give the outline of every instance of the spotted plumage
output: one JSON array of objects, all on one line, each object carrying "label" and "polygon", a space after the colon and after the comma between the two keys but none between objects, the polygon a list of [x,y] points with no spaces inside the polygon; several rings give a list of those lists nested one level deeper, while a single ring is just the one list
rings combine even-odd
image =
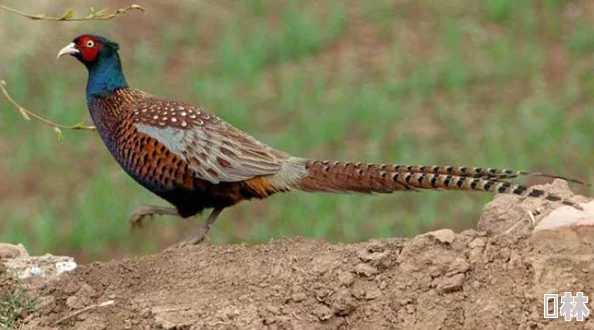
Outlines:
[{"label": "spotted plumage", "polygon": [[156,214],[178,215],[185,218],[198,214],[204,209],[213,209],[200,234],[189,242],[196,243],[206,234],[222,210],[244,200],[265,198],[276,193],[297,190],[313,192],[355,193],[391,193],[396,191],[426,189],[483,191],[512,194],[561,202],[579,208],[576,204],[540,190],[532,189],[505,181],[520,175],[536,175],[561,178],[544,174],[502,169],[466,167],[373,164],[336,161],[319,161],[296,157],[272,148],[230,125],[220,118],[196,106],[183,102],[162,99],[142,91],[129,87],[123,73],[116,43],[96,35],[81,35],[60,51],[58,55],[70,54],[84,64],[89,72],[86,93],[90,114],[104,143],[122,168],[141,185],[172,204],[175,208],[145,206],[136,211],[130,220],[138,223],[144,216]]}]

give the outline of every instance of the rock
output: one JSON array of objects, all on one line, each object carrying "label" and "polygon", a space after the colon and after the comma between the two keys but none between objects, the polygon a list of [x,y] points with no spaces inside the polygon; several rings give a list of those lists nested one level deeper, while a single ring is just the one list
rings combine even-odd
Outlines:
[{"label": "rock", "polygon": [[43,256],[23,256],[9,259],[4,263],[7,269],[12,273],[16,275],[19,279],[23,279],[33,277],[37,277],[52,278],[73,270],[77,268],[77,264],[72,257],[64,256],[54,256],[50,254],[47,254]]},{"label": "rock", "polygon": [[568,226],[583,227],[588,226],[594,228],[594,201],[591,201],[590,203],[580,205],[585,209],[582,211],[570,206],[565,206],[557,208],[539,222],[534,229],[533,233],[543,230],[550,230]]},{"label": "rock", "polygon": [[382,293],[379,287],[375,286],[366,291],[365,298],[367,300],[373,300],[378,298],[382,296]]},{"label": "rock", "polygon": [[0,260],[5,260],[20,257],[25,257],[29,256],[28,252],[27,251],[23,245],[21,244],[16,245],[7,243],[0,243]]},{"label": "rock", "polygon": [[334,314],[341,316],[345,316],[351,314],[356,308],[356,303],[351,293],[346,289],[342,289],[334,296],[331,304]]},{"label": "rock", "polygon": [[96,296],[97,294],[97,292],[89,285],[85,283],[84,283],[82,284],[81,284],[80,288],[76,294],[77,296],[82,297],[86,297],[91,298]]},{"label": "rock", "polygon": [[81,283],[76,281],[68,281],[68,282],[66,285],[63,289],[64,293],[69,294],[74,294],[79,291],[80,287],[81,287]]},{"label": "rock", "polygon": [[463,274],[457,274],[450,277],[445,277],[437,286],[437,291],[440,293],[449,293],[453,292],[458,291],[461,289],[465,279],[465,275]]},{"label": "rock", "polygon": [[390,252],[389,250],[384,250],[377,246],[373,245],[374,246],[369,246],[364,249],[359,250],[357,253],[358,256],[362,261],[369,262],[379,263],[380,262],[388,256]]},{"label": "rock", "polygon": [[91,304],[92,300],[88,297],[80,297],[76,295],[67,298],[66,303],[67,306],[74,310],[77,310],[85,307]]},{"label": "rock", "polygon": [[154,307],[152,311],[152,314],[154,314],[154,321],[157,326],[159,329],[170,330],[177,329],[179,325],[175,322],[170,321],[166,318],[169,316],[166,311],[165,311],[160,307]]},{"label": "rock", "polygon": [[343,286],[348,287],[352,285],[355,280],[355,276],[350,272],[341,272],[338,276],[338,280],[340,285]]},{"label": "rock", "polygon": [[[511,194],[497,194],[494,199],[485,206],[477,224],[478,231],[488,231],[494,233],[502,233],[507,232],[510,228],[514,229],[508,234],[521,235],[531,233],[528,210],[536,210],[540,211],[540,218],[546,217],[550,213],[556,209],[567,207],[557,202],[550,202],[540,198],[527,198],[523,199]],[[555,179],[552,183],[543,185],[536,185],[529,188],[534,189],[539,189],[551,194],[580,203],[590,201],[586,197],[574,195],[570,189],[566,181],[559,179]]]},{"label": "rock", "polygon": [[436,240],[441,243],[450,244],[453,242],[456,237],[455,233],[450,229],[440,229],[442,230],[438,230],[430,232],[420,235],[422,237],[430,237]]},{"label": "rock", "polygon": [[486,240],[483,238],[477,237],[479,238],[476,238],[472,241],[469,244],[469,248],[473,249],[477,248],[481,248],[485,246],[486,244]]},{"label": "rock", "polygon": [[291,295],[291,300],[294,302],[300,302],[306,299],[306,297],[305,293],[301,292],[295,292],[297,293],[293,293],[292,297]]},{"label": "rock", "polygon": [[470,266],[467,260],[463,258],[456,258],[449,267],[447,275],[452,275],[462,273],[464,273],[469,270]]},{"label": "rock", "polygon": [[318,318],[319,320],[323,321],[327,320],[331,318],[333,314],[332,310],[327,306],[325,305],[320,305],[315,309],[314,313]]},{"label": "rock", "polygon": [[378,269],[374,267],[365,263],[358,263],[355,268],[355,272],[360,275],[362,275],[368,277],[372,276],[378,273]]}]

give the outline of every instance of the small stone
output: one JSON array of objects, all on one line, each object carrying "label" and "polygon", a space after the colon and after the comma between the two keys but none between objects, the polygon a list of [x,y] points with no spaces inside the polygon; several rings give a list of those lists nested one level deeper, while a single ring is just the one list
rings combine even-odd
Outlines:
[{"label": "small stone", "polygon": [[429,266],[429,269],[428,267],[427,272],[431,278],[435,278],[441,276],[442,274],[442,269],[438,266]]},{"label": "small stone", "polygon": [[437,287],[437,291],[440,293],[449,293],[453,292],[458,291],[461,289],[465,279],[465,275],[463,274],[456,274],[456,275],[449,277],[445,277]]},{"label": "small stone", "polygon": [[434,238],[436,240],[441,243],[450,244],[453,242],[456,237],[455,233],[450,229],[442,229],[440,230],[433,231],[422,235],[422,236],[426,236]]},{"label": "small stone", "polygon": [[390,251],[382,251],[376,252],[366,248],[358,251],[358,256],[362,261],[369,262],[373,261],[374,262],[379,262],[383,259],[387,257]]},{"label": "small stone", "polygon": [[268,312],[274,315],[279,315],[280,313],[280,311],[278,307],[276,306],[266,306],[265,308],[267,312]]},{"label": "small stone", "polygon": [[356,303],[351,294],[347,289],[343,289],[337,293],[334,297],[331,305],[335,315],[344,316],[351,314],[356,308]]},{"label": "small stone", "polygon": [[406,310],[408,314],[414,314],[416,312],[416,308],[414,304],[409,304],[405,306],[405,310]]},{"label": "small stone", "polygon": [[146,319],[151,317],[153,314],[152,310],[148,308],[144,308],[140,313],[140,316]]},{"label": "small stone", "polygon": [[355,268],[355,272],[360,275],[362,275],[368,277],[372,276],[378,273],[378,269],[374,267],[365,263],[359,263]]},{"label": "small stone", "polygon": [[73,294],[78,291],[79,291],[80,287],[81,287],[79,282],[76,282],[72,281],[67,283],[63,290],[65,294]]},{"label": "small stone", "polygon": [[306,299],[306,295],[302,292],[296,292],[295,294],[294,292],[291,298],[293,302],[300,302]]},{"label": "small stone", "polygon": [[32,277],[39,277],[44,275],[44,272],[42,268],[37,266],[33,266],[29,268],[28,268],[26,272],[25,278]]},{"label": "small stone", "polygon": [[66,305],[72,309],[77,309],[85,306],[81,305],[80,298],[79,298],[76,296],[69,296],[66,301]]},{"label": "small stone", "polygon": [[405,306],[414,302],[413,301],[411,298],[404,298],[399,301],[400,306]]},{"label": "small stone", "polygon": [[24,257],[29,256],[28,252],[27,251],[23,245],[21,244],[16,245],[7,243],[0,243],[0,260],[5,259],[10,259],[20,257]]},{"label": "small stone", "polygon": [[338,276],[338,280],[340,285],[343,286],[348,287],[352,285],[355,280],[355,276],[350,272],[341,272]]},{"label": "small stone", "polygon": [[469,243],[469,248],[473,249],[476,248],[481,248],[485,246],[486,244],[485,239],[478,237]]},{"label": "small stone", "polygon": [[83,283],[78,291],[76,295],[83,297],[95,297],[97,294],[97,292],[89,285],[85,283]]},{"label": "small stone", "polygon": [[385,289],[388,285],[388,283],[387,282],[382,280],[382,281],[379,282],[379,286],[380,290],[381,290]]},{"label": "small stone", "polygon": [[58,275],[75,270],[78,266],[73,260],[69,260],[67,261],[59,261],[55,263],[55,270],[57,275]]},{"label": "small stone", "polygon": [[463,258],[456,258],[452,263],[449,268],[448,271],[448,275],[451,275],[460,273],[464,273],[469,270],[470,266],[467,260]]},{"label": "small stone", "polygon": [[462,236],[468,237],[470,238],[474,238],[478,236],[478,234],[476,230],[470,229],[468,229],[463,231],[459,234]]},{"label": "small stone", "polygon": [[351,292],[352,296],[359,300],[364,299],[365,299],[367,290],[363,281],[358,281],[357,283],[356,281],[351,290]]},{"label": "small stone", "polygon": [[88,297],[80,297],[75,295],[67,298],[66,303],[66,305],[72,309],[80,309],[85,307],[91,304],[92,300]]},{"label": "small stone", "polygon": [[161,315],[160,314],[155,316],[155,324],[162,329],[169,330],[177,329],[177,324],[166,319]]},{"label": "small stone", "polygon": [[468,259],[471,264],[476,268],[478,263],[478,265],[483,264],[486,257],[482,250],[478,249],[471,249],[468,254]]},{"label": "small stone", "polygon": [[534,233],[543,230],[550,230],[573,226],[574,227],[594,227],[594,201],[591,202],[582,204],[583,210],[578,210],[575,208],[568,206],[563,206],[554,210],[548,215],[538,222],[534,229]]},{"label": "small stone", "polygon": [[319,320],[323,321],[327,320],[331,318],[333,314],[332,310],[327,306],[325,305],[319,305],[315,310],[314,312],[316,316],[317,316]]},{"label": "small stone", "polygon": [[367,291],[365,296],[366,300],[373,300],[378,298],[382,296],[382,292],[381,291],[378,287],[374,287]]},{"label": "small stone", "polygon": [[222,319],[227,320],[232,320],[237,318],[240,314],[240,313],[236,307],[234,306],[228,306],[222,310],[221,309],[221,313]]}]

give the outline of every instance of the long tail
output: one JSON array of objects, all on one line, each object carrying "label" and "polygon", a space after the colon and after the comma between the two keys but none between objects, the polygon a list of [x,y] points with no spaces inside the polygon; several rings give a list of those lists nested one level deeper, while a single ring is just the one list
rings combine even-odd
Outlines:
[{"label": "long tail", "polygon": [[581,181],[545,174],[500,169],[441,166],[386,165],[333,161],[325,161],[303,160],[307,174],[294,182],[293,188],[304,191],[345,193],[349,192],[362,193],[391,193],[395,191],[429,189],[438,190],[455,190],[478,191],[512,194],[524,197],[538,198],[561,203],[582,209],[579,205],[539,189],[532,189],[525,186],[511,183],[503,180],[521,175],[532,175],[563,179],[574,182],[581,183]]},{"label": "long tail", "polygon": [[391,168],[395,171],[404,173],[408,172],[413,173],[436,174],[441,175],[447,175],[478,178],[493,179],[506,179],[515,178],[519,176],[533,176],[558,179],[561,179],[567,181],[588,186],[590,185],[580,180],[538,172],[530,172],[507,169],[473,167],[455,166],[444,166],[434,165],[430,166],[410,165],[379,165]]}]

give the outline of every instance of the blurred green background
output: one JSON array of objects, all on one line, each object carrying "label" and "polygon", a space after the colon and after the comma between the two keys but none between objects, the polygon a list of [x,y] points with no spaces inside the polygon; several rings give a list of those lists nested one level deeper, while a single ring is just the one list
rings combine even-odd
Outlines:
[{"label": "blurred green background", "polygon": [[[108,22],[62,22],[31,21],[0,10],[0,76],[7,80],[9,90],[21,104],[60,123],[73,124],[83,119],[89,121],[85,100],[86,70],[73,59],[54,60],[57,51],[81,33],[97,33],[119,42],[127,80],[133,86],[164,97],[194,102],[270,145],[299,156],[389,163],[440,164],[499,167],[544,171],[591,181],[593,160],[594,90],[594,1],[533,0],[395,0],[349,1],[310,0],[294,1],[195,1],[137,1],[147,10],[146,14],[132,13]],[[129,231],[127,216],[142,203],[167,205],[127,177],[111,157],[95,133],[65,131],[65,139],[59,143],[51,129],[37,122],[26,122],[4,99],[0,99],[0,241],[26,244],[31,253],[69,254],[85,261],[149,253],[179,241],[203,221],[204,217],[185,221],[163,216],[136,232]],[[238,205],[224,212],[211,233],[211,240],[218,244],[243,242],[252,243],[299,235],[343,242],[358,241],[373,237],[409,236],[440,227],[473,228],[484,204],[493,197],[488,194],[427,192],[374,196],[288,194]],[[68,6],[85,15],[89,6],[117,8],[130,4],[122,1],[13,1],[2,2],[22,11],[60,15]],[[575,192],[589,194],[589,190],[575,186]],[[547,181],[520,181],[531,184]]]}]

